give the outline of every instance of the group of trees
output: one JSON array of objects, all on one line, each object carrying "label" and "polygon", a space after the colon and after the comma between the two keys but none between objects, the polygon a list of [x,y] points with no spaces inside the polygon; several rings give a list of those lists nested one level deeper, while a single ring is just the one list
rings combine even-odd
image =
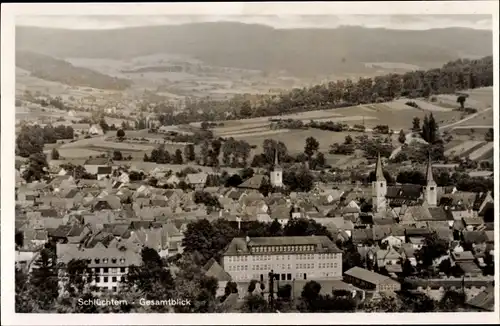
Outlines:
[{"label": "group of trees", "polygon": [[57,140],[64,139],[73,139],[74,131],[71,126],[64,126],[62,125],[55,127],[51,125],[47,125],[43,128],[37,125],[32,126],[24,125],[18,133],[16,140],[16,154],[22,157],[28,157],[32,154],[43,152],[43,148],[45,144],[55,143]]},{"label": "group of trees", "polygon": [[183,164],[184,162],[183,155],[181,149],[177,149],[172,156],[165,148],[163,144],[152,150],[150,156],[144,153],[144,162],[154,162],[158,164],[166,164],[170,163],[175,164]]}]

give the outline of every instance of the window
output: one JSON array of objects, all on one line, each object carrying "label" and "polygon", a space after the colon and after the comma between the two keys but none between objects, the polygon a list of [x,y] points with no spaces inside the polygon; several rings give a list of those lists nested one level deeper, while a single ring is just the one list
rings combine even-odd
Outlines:
[{"label": "window", "polygon": [[103,269],[103,273],[108,273],[109,272],[109,268],[108,267],[104,267]]},{"label": "window", "polygon": [[94,260],[96,264],[99,264],[100,263],[100,259],[97,258]]},{"label": "window", "polygon": [[96,279],[96,283],[99,283],[101,281],[99,276],[97,276]]},{"label": "window", "polygon": [[121,273],[125,273],[125,267],[120,267],[120,271]]},{"label": "window", "polygon": [[305,272],[303,275],[304,280],[308,279],[307,278],[307,274]]},{"label": "window", "polygon": [[104,283],[107,283],[108,281],[108,277],[104,277],[103,280]]},{"label": "window", "polygon": [[284,274],[281,274],[281,280],[286,280],[286,274],[282,273]]},{"label": "window", "polygon": [[104,258],[103,261],[103,263],[107,264],[108,262],[108,258]]},{"label": "window", "polygon": [[117,282],[117,277],[112,277],[112,282]]},{"label": "window", "polygon": [[381,187],[383,187],[383,183],[381,181],[380,186]]},{"label": "window", "polygon": [[112,291],[115,292],[117,292],[117,287],[115,286],[116,287],[112,287]]},{"label": "window", "polygon": [[263,282],[263,274],[260,274],[260,282]]},{"label": "window", "polygon": [[433,191],[434,191],[434,187],[430,187],[430,190]]},{"label": "window", "polygon": [[112,258],[112,263],[115,264],[116,264],[117,260],[116,258]]},{"label": "window", "polygon": [[287,275],[287,280],[291,280],[292,279],[292,275],[293,274],[289,273]]}]

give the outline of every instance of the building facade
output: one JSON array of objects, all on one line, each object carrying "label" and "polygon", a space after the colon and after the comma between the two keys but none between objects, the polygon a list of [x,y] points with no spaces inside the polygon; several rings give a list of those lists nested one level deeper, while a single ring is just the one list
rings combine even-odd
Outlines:
[{"label": "building facade", "polygon": [[279,164],[278,159],[278,152],[276,149],[275,154],[275,160],[273,169],[270,173],[270,181],[272,186],[275,187],[283,187],[283,171]]},{"label": "building facade", "polygon": [[276,237],[234,238],[223,255],[222,264],[224,269],[234,281],[249,281],[253,280],[262,281],[267,280],[270,271],[277,275],[278,279],[284,281],[318,279],[342,279],[342,251],[329,239],[325,236],[302,236],[300,237]]}]

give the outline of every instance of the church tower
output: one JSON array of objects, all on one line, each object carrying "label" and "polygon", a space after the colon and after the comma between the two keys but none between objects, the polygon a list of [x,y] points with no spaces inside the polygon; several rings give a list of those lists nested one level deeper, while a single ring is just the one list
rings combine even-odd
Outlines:
[{"label": "church tower", "polygon": [[437,185],[435,181],[433,179],[432,166],[431,157],[429,153],[426,175],[425,197],[425,199],[429,207],[435,207],[437,204]]},{"label": "church tower", "polygon": [[282,182],[283,176],[283,172],[278,162],[278,151],[276,148],[275,153],[275,160],[273,170],[271,171],[270,180],[272,186],[275,187],[283,187],[283,180]]},{"label": "church tower", "polygon": [[387,182],[384,176],[381,161],[380,154],[378,154],[375,173],[376,173],[376,180],[372,182],[372,204],[374,212],[383,212],[386,208]]}]

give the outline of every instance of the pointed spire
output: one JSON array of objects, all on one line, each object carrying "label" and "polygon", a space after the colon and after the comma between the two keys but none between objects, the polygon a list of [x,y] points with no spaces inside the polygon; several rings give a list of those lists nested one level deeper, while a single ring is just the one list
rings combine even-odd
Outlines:
[{"label": "pointed spire", "polygon": [[276,146],[275,151],[274,167],[275,168],[279,168],[278,152],[278,148]]},{"label": "pointed spire", "polygon": [[432,183],[434,183],[432,169],[432,165],[430,152],[429,151],[428,158],[428,162],[426,176],[426,180],[427,184]]},{"label": "pointed spire", "polygon": [[384,181],[386,180],[383,173],[381,160],[380,153],[378,153],[378,155],[376,165],[376,181]]}]

